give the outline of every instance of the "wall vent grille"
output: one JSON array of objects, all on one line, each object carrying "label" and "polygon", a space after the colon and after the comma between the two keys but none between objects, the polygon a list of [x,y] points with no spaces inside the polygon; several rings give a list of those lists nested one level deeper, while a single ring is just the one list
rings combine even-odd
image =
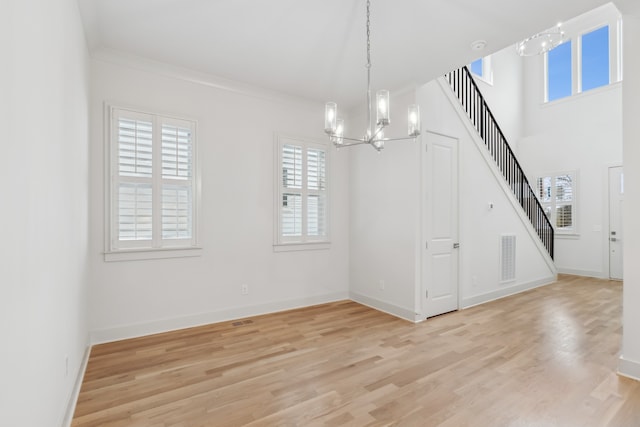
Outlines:
[{"label": "wall vent grille", "polygon": [[514,281],[516,278],[515,272],[516,256],[516,235],[501,235],[501,281],[502,283]]}]

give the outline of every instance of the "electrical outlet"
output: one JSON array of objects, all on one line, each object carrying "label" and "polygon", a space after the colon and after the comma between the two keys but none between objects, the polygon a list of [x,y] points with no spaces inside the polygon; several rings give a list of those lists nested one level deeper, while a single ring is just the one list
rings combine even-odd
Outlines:
[{"label": "electrical outlet", "polygon": [[381,279],[380,281],[379,279],[379,288],[380,290],[384,290],[385,288],[385,281]]},{"label": "electrical outlet", "polygon": [[249,288],[247,284],[242,284],[241,287],[241,294],[244,295],[248,295],[249,293]]}]

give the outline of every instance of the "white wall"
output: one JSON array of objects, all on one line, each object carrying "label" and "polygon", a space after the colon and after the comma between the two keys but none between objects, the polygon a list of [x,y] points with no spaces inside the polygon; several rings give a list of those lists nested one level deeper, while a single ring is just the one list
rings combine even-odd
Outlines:
[{"label": "white wall", "polygon": [[[421,239],[419,216],[420,194],[420,142],[406,141],[388,142],[380,154],[367,145],[346,149],[351,151],[350,174],[350,284],[351,297],[358,301],[411,320],[415,318],[415,293],[419,258],[415,247]],[[408,105],[415,103],[415,95],[412,91],[392,97],[390,101],[391,125],[385,132],[386,137],[403,137],[407,131],[405,114]],[[350,126],[352,135],[364,134],[366,126]]]},{"label": "white wall", "polygon": [[0,185],[4,208],[0,210],[3,244],[0,250],[0,335],[2,342],[0,353],[0,424],[8,426],[43,427],[61,425],[88,342],[86,323],[86,301],[88,225],[88,56],[76,1],[8,0],[0,3],[0,50],[3,56],[0,72],[0,124],[3,152]]},{"label": "white wall", "polygon": [[[438,83],[433,81],[419,89],[417,97],[423,112],[423,126],[427,130],[459,139],[459,181],[460,279],[460,300],[463,307],[476,304],[553,281],[555,277],[555,270],[548,265],[543,254],[529,233],[530,223],[522,220],[502,186],[503,178],[497,179],[493,172],[495,163],[487,163],[483,155],[485,148],[476,144],[480,139],[475,130],[469,131]],[[502,234],[516,234],[516,280],[511,283],[500,284],[500,239]]]},{"label": "white wall", "polygon": [[[380,155],[368,147],[352,149],[350,169],[351,175],[351,266],[351,294],[354,299],[411,320],[419,319],[423,311],[421,296],[421,261],[423,254],[422,217],[420,202],[422,198],[420,142],[400,141],[389,143]],[[466,128],[438,83],[434,81],[421,87],[417,91],[392,98],[392,111],[403,112],[406,105],[417,101],[420,106],[424,132],[430,131],[459,138],[460,258],[460,300],[463,307],[479,303],[553,281],[555,273],[531,238],[530,234],[479,151]],[[517,234],[516,282],[499,284],[499,262],[500,236],[504,233]],[[399,123],[388,136],[401,136],[406,131],[400,118],[395,120]],[[488,202],[494,202],[493,211],[488,210]],[[384,280],[384,290],[379,283]],[[394,117],[403,115],[397,112]]]},{"label": "white wall", "polygon": [[491,54],[492,79],[491,83],[473,76],[489,107],[496,118],[500,127],[513,150],[517,152],[517,144],[523,133],[524,118],[523,113],[524,104],[522,95],[523,91],[523,66],[521,58],[517,53],[513,45]]},{"label": "white wall", "polygon": [[[524,58],[524,79],[525,83],[524,98],[524,138],[518,142],[518,159],[532,183],[539,176],[561,171],[577,171],[577,235],[568,237],[556,235],[555,246],[555,261],[559,272],[589,276],[608,278],[608,192],[607,171],[608,167],[622,164],[622,84],[617,83],[550,103],[544,103],[544,67],[543,56]],[[576,28],[589,29],[595,22],[593,16],[587,15],[583,27],[575,19],[572,25]],[[615,19],[611,22],[615,28]]]},{"label": "white wall", "polygon": [[[91,311],[90,326],[94,341],[111,340],[235,318],[348,297],[348,185],[347,162],[344,153],[334,155],[330,180],[332,247],[328,250],[273,253],[274,167],[273,162],[274,132],[325,140],[322,130],[324,106],[306,103],[298,100],[270,98],[262,93],[252,95],[217,88],[212,78],[154,63],[117,57],[111,54],[98,54],[92,63],[91,172]],[[104,248],[104,210],[103,105],[104,101],[192,118],[198,121],[198,144],[202,170],[202,257],[120,262],[105,262],[102,255]],[[249,284],[249,295],[241,295],[241,284]],[[252,93],[251,89],[237,87],[242,91]]]},{"label": "white wall", "polygon": [[624,65],[623,100],[624,171],[625,175],[625,200],[623,216],[625,230],[624,255],[623,340],[621,359],[619,369],[621,373],[640,379],[640,312],[638,308],[640,301],[640,266],[637,261],[640,257],[640,223],[637,216],[640,211],[640,149],[640,90],[640,58],[637,47],[640,42],[640,10],[635,16],[625,15],[624,20],[625,59]]}]

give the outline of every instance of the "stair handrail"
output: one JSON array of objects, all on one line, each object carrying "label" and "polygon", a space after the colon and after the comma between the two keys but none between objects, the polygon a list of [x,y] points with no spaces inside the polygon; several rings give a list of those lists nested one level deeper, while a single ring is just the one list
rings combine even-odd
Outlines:
[{"label": "stair handrail", "polygon": [[493,158],[515,196],[552,259],[554,258],[554,229],[539,200],[531,186],[521,166],[477,85],[467,66],[448,72],[445,76],[452,90],[457,97],[471,122]]}]

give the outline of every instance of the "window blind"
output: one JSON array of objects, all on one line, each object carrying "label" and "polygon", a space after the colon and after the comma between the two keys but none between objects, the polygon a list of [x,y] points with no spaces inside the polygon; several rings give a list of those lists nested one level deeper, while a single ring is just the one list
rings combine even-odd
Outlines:
[{"label": "window blind", "polygon": [[195,176],[194,122],[112,107],[113,124],[111,173],[114,178],[111,194],[112,213],[111,250],[125,248],[193,247],[195,223]]}]

